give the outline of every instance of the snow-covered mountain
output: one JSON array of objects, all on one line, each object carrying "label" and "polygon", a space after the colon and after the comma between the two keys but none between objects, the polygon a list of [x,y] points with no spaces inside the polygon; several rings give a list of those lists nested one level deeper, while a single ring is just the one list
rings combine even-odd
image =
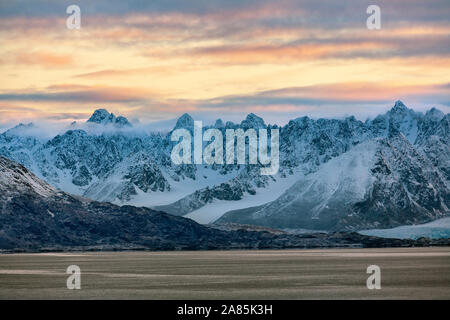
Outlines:
[{"label": "snow-covered mountain", "polygon": [[[217,120],[215,124],[203,129],[214,128],[224,131],[229,128],[280,128],[280,170],[275,176],[261,176],[258,165],[174,165],[169,156],[175,143],[170,140],[170,133],[144,132],[133,127],[125,117],[113,115],[104,109],[96,110],[87,123],[72,125],[50,140],[38,137],[24,124],[0,134],[0,154],[19,162],[58,189],[96,200],[158,208],[173,214],[186,216],[203,223],[212,223],[226,212],[263,206],[267,207],[306,181],[330,182],[337,178],[330,164],[341,163],[342,174],[348,181],[348,185],[339,184],[336,195],[351,193],[347,207],[360,203],[361,213],[355,218],[345,220],[351,227],[360,228],[360,219],[364,220],[361,226],[380,227],[361,216],[368,189],[379,184],[388,189],[377,195],[377,201],[387,210],[404,207],[405,203],[411,205],[395,212],[408,212],[404,223],[432,220],[448,213],[450,170],[449,116],[434,108],[423,114],[410,109],[398,100],[390,111],[364,123],[353,117],[342,119],[314,119],[303,117],[292,120],[283,127],[268,125],[258,116],[250,114],[239,124]],[[327,216],[317,208],[331,206],[324,194],[306,199],[317,205],[295,202],[310,211],[302,214]],[[185,113],[176,122],[174,129],[185,128],[192,132],[194,119]],[[373,173],[379,162],[387,164],[391,174]],[[401,219],[388,219],[379,223],[384,226],[401,224]],[[352,166],[345,164],[356,156],[359,171],[355,173]],[[397,203],[392,200],[399,190],[408,190],[400,194]],[[358,148],[366,150],[363,156]],[[292,203],[292,212],[298,211]],[[407,155],[408,159],[398,160]]]},{"label": "snow-covered mountain", "polygon": [[39,179],[26,168],[3,157],[0,157],[0,190],[3,190],[0,194],[0,201],[7,201],[13,197],[25,194],[32,194],[44,197],[48,197],[57,193],[58,191],[45,182]]},{"label": "snow-covered mountain", "polygon": [[439,170],[433,166],[432,162],[416,150],[400,132],[392,128],[388,138],[377,138],[366,141],[356,146],[349,151],[327,162],[315,172],[301,178],[276,200],[262,206],[232,211],[221,217],[218,222],[224,223],[228,222],[259,225],[277,228],[302,228],[320,230],[355,230],[374,228],[386,228],[400,225],[421,223],[441,218],[449,214],[450,193]]}]

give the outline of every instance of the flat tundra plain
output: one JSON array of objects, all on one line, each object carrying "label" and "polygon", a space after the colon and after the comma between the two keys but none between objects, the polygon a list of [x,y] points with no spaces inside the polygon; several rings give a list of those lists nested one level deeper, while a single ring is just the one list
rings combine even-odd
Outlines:
[{"label": "flat tundra plain", "polygon": [[[129,252],[49,253],[33,254],[0,254],[0,299],[282,299],[450,299],[450,247],[435,248],[340,249],[298,250],[220,251]],[[81,290],[68,290],[66,283],[70,275],[65,272],[69,265],[78,265],[81,270]],[[365,284],[369,276],[366,272],[369,265],[378,265],[381,270],[381,289],[369,290]]]}]

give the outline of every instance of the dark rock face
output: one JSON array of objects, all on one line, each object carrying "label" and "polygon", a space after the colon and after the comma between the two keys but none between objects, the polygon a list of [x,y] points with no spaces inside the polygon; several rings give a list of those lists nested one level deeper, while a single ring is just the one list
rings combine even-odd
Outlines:
[{"label": "dark rock face", "polygon": [[220,233],[197,224],[187,219],[175,217],[148,209],[127,206],[119,207],[105,203],[93,202],[88,202],[65,194],[52,196],[44,201],[38,196],[24,195],[13,198],[5,205],[0,216],[1,233],[0,237],[3,249],[14,248],[23,248],[38,249],[44,247],[103,246],[101,245],[125,247],[129,245],[140,246],[156,250],[194,248],[207,248],[211,245],[217,245],[223,241],[222,247],[226,245],[227,237],[223,237]]},{"label": "dark rock face", "polygon": [[74,177],[72,181],[72,183],[78,186],[85,186],[89,184],[91,182],[92,178],[92,177],[89,171],[85,165],[82,165],[79,169],[77,173]]}]

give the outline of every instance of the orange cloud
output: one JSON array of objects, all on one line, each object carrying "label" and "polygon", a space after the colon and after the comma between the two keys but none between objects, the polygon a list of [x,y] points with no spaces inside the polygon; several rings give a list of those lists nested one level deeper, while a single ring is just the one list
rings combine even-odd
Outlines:
[{"label": "orange cloud", "polygon": [[31,52],[29,53],[22,53],[18,54],[15,58],[15,62],[19,64],[32,65],[37,65],[45,67],[62,67],[71,66],[74,62],[73,58],[69,55],[65,55],[57,54],[46,52]]}]

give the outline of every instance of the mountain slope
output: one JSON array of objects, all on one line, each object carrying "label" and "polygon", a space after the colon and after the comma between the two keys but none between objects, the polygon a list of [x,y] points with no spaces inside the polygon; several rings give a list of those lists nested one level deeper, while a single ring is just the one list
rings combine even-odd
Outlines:
[{"label": "mountain slope", "polygon": [[194,248],[205,248],[230,244],[231,239],[224,233],[199,225],[191,220],[172,216],[145,208],[139,208],[128,206],[121,207],[107,203],[102,203],[70,195],[66,193],[57,191],[31,173],[24,167],[0,156],[0,248],[5,249],[21,248],[36,249],[44,247],[55,248],[81,246],[115,247],[119,248],[136,247],[144,247],[153,249]]},{"label": "mountain slope", "polygon": [[415,150],[405,137],[392,126],[388,138],[374,139],[362,143],[340,156],[329,161],[320,167],[317,172],[304,176],[275,201],[262,206],[229,212],[216,222],[221,223],[236,223],[260,225],[275,228],[298,228],[324,230],[358,230],[368,228],[384,228],[401,225],[428,222],[450,214],[450,192],[440,174],[431,161]]}]

